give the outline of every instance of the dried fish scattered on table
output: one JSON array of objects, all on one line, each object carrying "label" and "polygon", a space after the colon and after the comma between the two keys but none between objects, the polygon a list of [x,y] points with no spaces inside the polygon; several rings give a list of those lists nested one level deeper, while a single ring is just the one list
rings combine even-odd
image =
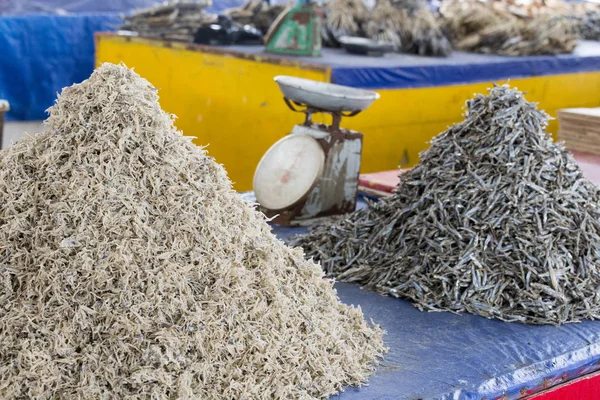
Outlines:
[{"label": "dried fish scattered on table", "polygon": [[[423,2],[422,6],[415,9],[409,8],[399,8],[404,17],[404,21],[401,26],[400,35],[402,46],[402,52],[427,56],[449,56],[452,51],[451,43],[443,32],[436,19]],[[403,3],[397,3],[396,7]]]},{"label": "dried fish scattered on table", "polygon": [[378,0],[370,14],[368,20],[365,24],[365,32],[371,39],[392,44],[401,52],[421,55],[436,56],[448,56],[452,51],[451,45],[439,26],[437,21],[424,2],[416,1],[402,1]]},{"label": "dried fish scattered on table", "polygon": [[209,0],[197,2],[170,2],[148,9],[139,10],[130,16],[124,18],[126,22],[118,29],[139,33],[140,36],[188,42],[193,42],[195,33],[201,26],[215,22],[217,17],[213,14],[207,13],[204,9],[213,3]]},{"label": "dried fish scattered on table", "polygon": [[597,41],[600,40],[600,10],[594,10],[584,13],[579,19],[579,27],[580,33],[582,38],[588,40],[593,40]]},{"label": "dried fish scattered on table", "polygon": [[250,0],[241,7],[228,9],[223,12],[224,15],[228,15],[236,22],[243,25],[250,25],[260,30],[262,34],[266,34],[273,23],[277,18],[286,8],[290,7],[290,3],[269,4],[263,0]]},{"label": "dried fish scattered on table", "polygon": [[530,19],[523,15],[514,15],[517,11],[507,6],[499,7],[497,2],[486,3],[475,0],[451,0],[442,4],[440,11],[442,24],[455,49],[464,51],[515,56],[569,53],[573,51],[577,43],[578,35],[577,25],[567,16],[545,12],[535,12]]},{"label": "dried fish scattered on table", "polygon": [[337,45],[337,39],[342,36],[365,36],[377,42],[390,44],[394,46],[397,51],[414,54],[436,56],[448,56],[452,51],[450,43],[441,30],[436,19],[423,1],[400,1],[378,0],[372,10],[368,10],[361,1],[349,0],[332,0],[326,4],[326,13],[327,21],[323,36],[325,45]]},{"label": "dried fish scattered on table", "polygon": [[329,0],[325,5],[325,22],[322,31],[323,44],[330,47],[339,47],[339,38],[345,36],[364,36],[363,30],[363,26],[369,13],[368,9],[362,0]]},{"label": "dried fish scattered on table", "polygon": [[385,294],[412,299],[420,310],[468,312],[492,318],[536,324],[555,324],[600,318],[600,190],[585,177],[568,151],[545,132],[548,116],[525,99],[522,93],[505,86],[491,88],[489,95],[478,95],[468,102],[464,121],[453,126],[432,140],[430,148],[422,153],[420,163],[400,176],[400,181],[392,195],[331,224],[324,224],[314,228],[306,236],[294,238],[291,244],[303,246],[307,256],[320,261],[327,275],[343,281],[355,282]]},{"label": "dried fish scattered on table", "polygon": [[370,12],[368,20],[364,24],[364,31],[369,38],[378,42],[390,44],[398,51],[402,49],[402,41],[399,33],[402,29],[402,25],[405,21],[405,15],[388,0],[378,0],[375,6]]},{"label": "dried fish scattered on table", "polygon": [[243,201],[232,188],[224,168],[174,128],[172,116],[161,110],[156,89],[125,66],[104,64],[87,80],[64,90],[51,110],[45,132],[21,140],[0,153],[0,380],[1,399],[248,399],[271,398],[294,399],[323,398],[347,385],[363,383],[384,350],[380,329],[366,324],[360,310],[342,304],[318,265],[304,259],[300,251],[287,247],[272,234],[264,216]]}]

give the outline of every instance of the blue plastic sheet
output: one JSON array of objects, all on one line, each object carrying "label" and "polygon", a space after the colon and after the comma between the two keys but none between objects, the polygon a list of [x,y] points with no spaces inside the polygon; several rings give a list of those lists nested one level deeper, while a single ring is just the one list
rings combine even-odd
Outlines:
[{"label": "blue plastic sheet", "polygon": [[[582,41],[572,54],[553,56],[512,57],[455,52],[448,58],[427,57],[405,54],[389,54],[383,57],[374,57],[351,55],[340,49],[324,49],[322,57],[314,58],[303,57],[295,59],[308,63],[330,67],[332,82],[353,87],[369,89],[395,89],[425,87],[444,86],[482,82],[504,82],[508,79],[548,75],[567,74],[595,71],[600,71],[600,42]],[[234,46],[229,49],[246,53],[264,56],[264,49],[248,46]],[[282,56],[268,55],[272,57],[282,58]]]},{"label": "blue plastic sheet", "polygon": [[[354,284],[335,283],[342,302],[361,307],[365,317],[381,325],[387,332],[383,339],[391,350],[365,388],[349,388],[335,399],[387,400],[408,399],[474,400],[517,399],[600,369],[600,320],[560,326],[535,326],[491,320],[470,314],[457,315],[445,312],[431,313],[418,311],[409,301],[380,295],[360,288]],[[289,228],[275,227],[274,232],[281,238],[305,232],[305,228]]]},{"label": "blue plastic sheet", "polygon": [[360,67],[336,67],[332,69],[332,82],[343,85],[368,89],[387,89],[444,86],[477,82],[498,82],[513,78],[522,78],[547,75],[600,71],[600,44],[596,43],[597,52],[591,55],[512,57],[497,58],[488,56],[480,56],[456,53],[451,61],[460,60],[465,62],[445,63],[442,59],[437,65],[419,65]]},{"label": "blue plastic sheet", "polygon": [[38,15],[19,17],[0,17],[0,97],[9,101],[12,110],[6,114],[7,120],[41,120],[46,118],[45,110],[53,104],[57,94],[62,88],[84,80],[90,75],[94,67],[94,32],[112,30],[121,20],[115,15],[44,16]]},{"label": "blue plastic sheet", "polygon": [[[367,60],[359,60],[360,57],[337,57],[332,62],[332,81],[339,84],[368,89],[387,89],[444,86],[481,82],[502,82],[512,78],[522,78],[538,76],[600,71],[600,42],[580,42],[574,53],[565,55],[516,57],[485,55],[456,52],[447,58],[429,58],[407,55],[392,55],[383,58]],[[343,60],[354,60],[354,65],[350,62],[342,64],[338,61]]]},{"label": "blue plastic sheet", "polygon": [[[113,12],[128,13],[133,9],[156,5],[162,1],[150,0],[109,0],[105,1],[87,0],[0,0],[0,98],[8,100],[12,110],[6,114],[6,120],[40,120],[46,118],[45,110],[52,105],[57,93],[64,87],[80,82],[90,75],[94,66],[94,33],[100,31],[114,31],[122,22],[120,15]],[[215,13],[242,4],[245,0],[217,0],[208,10]],[[32,12],[46,13],[47,14],[24,15]],[[59,15],[65,12],[70,13],[88,13]]]}]

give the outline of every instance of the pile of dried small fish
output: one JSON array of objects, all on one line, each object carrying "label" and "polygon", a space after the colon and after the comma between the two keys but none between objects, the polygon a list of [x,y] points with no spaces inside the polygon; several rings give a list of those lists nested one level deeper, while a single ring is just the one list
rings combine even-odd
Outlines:
[{"label": "pile of dried small fish", "polygon": [[553,15],[547,12],[537,12],[533,18],[526,18],[497,5],[498,2],[483,3],[477,0],[451,0],[443,3],[440,9],[441,19],[445,31],[452,42],[453,47],[458,50],[490,54],[513,55],[536,55],[569,53],[573,51],[577,43],[578,35],[577,24],[573,23],[573,19],[563,15]]},{"label": "pile of dried small fish", "polygon": [[452,51],[450,43],[441,30],[436,19],[423,1],[417,0],[394,0],[378,0],[372,10],[368,10],[361,0],[332,0],[326,4],[326,26],[323,35],[325,45],[338,46],[338,39],[342,36],[356,36],[369,37],[377,42],[392,44],[398,51],[422,55],[439,56],[448,56]]},{"label": "pile of dried small fish", "polygon": [[389,0],[378,0],[375,6],[370,12],[368,20],[364,24],[364,29],[366,36],[377,42],[391,44],[395,50],[400,51],[402,47],[402,40],[399,32],[402,32],[402,26],[405,22],[405,13],[393,6]]},{"label": "pile of dried small fish", "polygon": [[156,88],[124,66],[104,64],[87,80],[64,90],[51,110],[44,133],[22,139],[0,155],[0,399],[298,399],[323,398],[350,384],[360,384],[369,375],[384,349],[380,329],[366,324],[360,310],[342,304],[318,265],[304,259],[301,251],[290,248],[273,236],[263,214],[253,209],[233,190],[224,168],[174,128],[172,116],[160,109]]},{"label": "pile of dried small fish", "polygon": [[530,20],[538,16],[546,14],[561,15],[566,15],[570,14],[572,8],[569,3],[563,0],[529,0],[525,1],[519,0],[486,0],[487,4],[494,9],[511,14],[517,17]]},{"label": "pile of dried small fish", "polygon": [[493,7],[510,13],[520,18],[531,20],[542,15],[554,17],[560,16],[567,19],[570,19],[574,26],[579,32],[580,37],[587,40],[600,40],[600,4],[591,2],[583,1],[570,2],[562,0],[531,0],[526,2],[522,2],[517,0],[495,0],[490,3]]},{"label": "pile of dried small fish", "polygon": [[[402,44],[402,52],[430,56],[449,56],[453,50],[450,42],[443,32],[432,12],[423,4],[419,7],[415,8],[411,7],[403,7],[399,8],[403,18],[402,28],[399,32]],[[403,3],[396,3],[396,8]]]},{"label": "pile of dried small fish", "polygon": [[237,23],[244,25],[250,25],[260,30],[262,34],[266,34],[273,23],[276,19],[289,5],[288,3],[269,4],[263,0],[250,0],[242,6],[237,8],[232,8],[224,11],[223,14],[229,16]]},{"label": "pile of dried small fish", "polygon": [[322,32],[323,44],[330,47],[336,47],[340,45],[338,39],[344,36],[364,36],[363,29],[363,25],[368,17],[369,11],[362,0],[330,0],[325,5],[325,23]]},{"label": "pile of dried small fish", "polygon": [[196,31],[203,25],[216,21],[216,16],[206,12],[204,9],[212,4],[211,0],[202,0],[195,2],[185,2],[173,1],[148,9],[139,10],[130,16],[124,18],[126,22],[119,29],[138,33],[140,36],[188,42],[193,42]]},{"label": "pile of dried small fish", "polygon": [[548,116],[523,98],[523,94],[506,86],[491,88],[489,95],[478,95],[467,103],[466,118],[432,140],[430,148],[422,153],[420,163],[400,176],[399,184],[391,196],[333,223],[315,227],[308,235],[293,239],[291,244],[303,246],[307,256],[319,260],[328,275],[343,281],[356,282],[385,294],[413,299],[419,309],[475,313],[486,317],[537,324],[554,324],[600,318],[600,190],[585,177],[568,151],[545,132]]}]

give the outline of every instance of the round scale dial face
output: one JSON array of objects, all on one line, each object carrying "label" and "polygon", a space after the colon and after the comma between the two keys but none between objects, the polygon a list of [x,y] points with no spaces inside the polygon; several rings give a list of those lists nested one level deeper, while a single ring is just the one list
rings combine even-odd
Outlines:
[{"label": "round scale dial face", "polygon": [[315,182],[321,175],[325,159],[325,153],[317,141],[311,136],[304,134],[293,134],[285,137],[276,142],[264,155],[258,165],[254,175],[253,186],[257,202],[262,206],[271,210],[281,210],[293,205],[303,198],[311,189]]}]

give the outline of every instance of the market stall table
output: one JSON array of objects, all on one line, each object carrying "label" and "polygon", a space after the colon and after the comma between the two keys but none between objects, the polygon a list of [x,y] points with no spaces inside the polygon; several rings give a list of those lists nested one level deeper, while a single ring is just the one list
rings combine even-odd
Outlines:
[{"label": "market stall table", "polygon": [[[226,167],[238,190],[250,190],[254,170],[261,157],[272,144],[287,134],[303,118],[288,111],[273,77],[277,75],[288,75],[375,90],[382,96],[367,112],[344,120],[342,127],[365,133],[361,171],[371,172],[411,166],[418,162],[418,153],[426,148],[431,138],[462,118],[464,102],[476,93],[482,93],[494,83],[510,83],[527,93],[527,99],[536,102],[553,117],[560,108],[598,106],[600,85],[600,42],[581,42],[573,54],[554,56],[508,57],[455,52],[448,58],[421,57],[403,54],[390,54],[383,57],[367,57],[348,54],[341,50],[324,49],[322,58],[296,58],[266,54],[262,46],[211,47],[111,34],[97,34],[96,39],[96,62],[125,62],[159,88],[162,107],[178,116],[177,125],[186,135],[195,136],[197,144],[209,144],[210,154]],[[549,132],[557,132],[557,121],[550,121]]]},{"label": "market stall table", "polygon": [[[362,291],[357,285],[336,283],[341,300],[349,304],[360,305],[367,317],[380,324],[388,333],[385,339],[391,351],[367,388],[349,390],[339,398],[382,399],[516,399],[537,393],[536,400],[581,400],[598,398],[600,391],[600,376],[592,373],[600,368],[600,322],[589,322],[559,326],[529,326],[517,323],[507,323],[467,314],[455,315],[448,313],[423,313],[411,306],[410,301],[382,296],[372,292]],[[361,175],[360,185],[367,195],[388,195],[398,183],[399,169]],[[585,177],[600,185],[600,156],[581,152],[572,152]],[[304,233],[306,229],[280,227],[274,226],[274,232],[281,238]],[[359,201],[359,207],[366,207],[365,201]]]},{"label": "market stall table", "polygon": [[[337,282],[336,287],[342,302],[361,307],[367,319],[371,319],[388,332],[383,338],[390,350],[366,387],[348,389],[335,398],[373,400],[402,399],[505,400],[518,399],[550,388],[555,389],[563,383],[600,370],[600,320],[559,326],[536,326],[492,320],[469,314],[458,315],[446,312],[434,313],[417,311],[407,300],[383,296],[374,292],[362,290],[357,285]],[[560,399],[593,399],[594,390],[600,393],[600,377],[592,377],[582,389],[581,383],[574,383],[561,389]],[[275,226],[273,230],[281,239],[306,232],[306,228],[288,228]],[[538,396],[535,400],[556,399],[550,392]],[[578,389],[577,395],[571,395]]]}]

